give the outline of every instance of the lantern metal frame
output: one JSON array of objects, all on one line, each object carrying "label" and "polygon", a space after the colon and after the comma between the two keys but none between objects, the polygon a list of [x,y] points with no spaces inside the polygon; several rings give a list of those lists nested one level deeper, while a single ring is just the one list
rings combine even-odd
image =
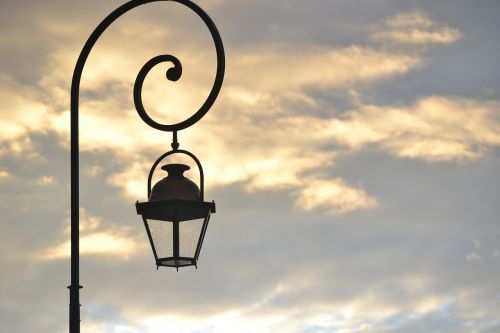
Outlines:
[{"label": "lantern metal frame", "polygon": [[[211,214],[216,212],[216,206],[214,201],[210,202],[204,202],[204,174],[201,162],[194,154],[186,150],[180,150],[174,147],[174,149],[161,155],[152,166],[148,176],[147,189],[147,197],[149,198],[151,194],[151,187],[153,175],[156,168],[162,160],[173,154],[183,154],[192,158],[195,162],[199,170],[200,184],[200,201],[173,199],[159,201],[143,202],[136,202],[136,209],[138,214],[142,216],[143,221],[156,263],[157,268],[162,266],[180,268],[178,267],[195,266],[197,269],[197,263]],[[160,220],[165,222],[173,224],[173,256],[167,257],[159,257],[157,251],[149,226],[147,222],[148,219]],[[179,255],[179,223],[186,221],[194,220],[195,219],[203,219],[203,222],[198,239],[195,252],[193,257],[184,257]]]},{"label": "lantern metal frame", "polygon": [[[182,76],[182,64],[175,56],[167,54],[157,56],[149,60],[141,69],[135,81],[133,94],[135,107],[141,119],[154,128],[162,131],[173,132],[173,140],[172,145],[173,151],[178,152],[177,132],[194,124],[198,121],[210,110],[218,95],[223,81],[225,69],[225,59],[224,50],[221,38],[217,29],[211,18],[198,6],[189,0],[130,0],[113,11],[96,27],[83,46],[76,63],[71,82],[70,120],[71,180],[71,284],[68,288],[70,293],[69,316],[69,333],[80,333],[80,298],[79,294],[81,288],[79,276],[79,99],[80,83],[84,67],[90,53],[98,39],[111,24],[124,14],[137,7],[154,2],[167,2],[178,3],[187,7],[198,15],[209,29],[215,45],[217,60],[217,70],[212,88],[206,100],[198,111],[184,121],[174,124],[167,125],[158,123],[149,117],[143,106],[141,94],[144,80],[150,70],[159,63],[170,62],[174,65],[166,73],[167,80],[176,81]],[[150,176],[148,180],[148,192],[150,189]]]}]

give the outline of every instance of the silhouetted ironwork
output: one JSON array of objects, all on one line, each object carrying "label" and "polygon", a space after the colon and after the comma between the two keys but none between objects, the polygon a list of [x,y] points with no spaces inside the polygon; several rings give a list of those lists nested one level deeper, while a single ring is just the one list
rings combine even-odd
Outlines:
[{"label": "silhouetted ironwork", "polygon": [[[80,333],[80,310],[79,291],[82,287],[79,280],[79,133],[79,92],[81,78],[84,66],[92,48],[105,30],[116,20],[128,11],[142,5],[155,2],[174,2],[179,3],[191,9],[202,19],[208,28],[214,41],[217,57],[217,69],[212,89],[204,104],[191,116],[185,120],[176,124],[167,125],[158,123],[149,117],[143,106],[141,94],[144,80],[150,70],[156,65],[162,62],[170,62],[174,65],[166,73],[167,80],[176,81],[182,76],[182,66],[180,61],[174,56],[166,54],[157,56],[149,60],[140,70],[134,85],[134,101],[138,114],[146,123],[154,128],[164,131],[173,132],[172,150],[162,155],[153,165],[148,178],[148,198],[151,193],[151,180],[154,170],[160,161],[174,153],[186,154],[194,159],[200,171],[200,199],[196,201],[182,202],[176,199],[170,199],[169,203],[150,202],[137,204],[137,209],[143,213],[143,217],[151,216],[160,217],[164,219],[178,220],[172,224],[178,231],[180,219],[200,215],[199,211],[203,212],[204,221],[194,257],[190,258],[190,263],[195,265],[200,251],[210,214],[215,212],[215,203],[203,202],[204,192],[204,183],[203,170],[201,164],[195,155],[185,150],[178,150],[177,132],[194,124],[206,114],[215,101],[222,85],[225,68],[225,59],[222,41],[215,25],[211,19],[200,7],[188,0],[132,0],[122,5],[106,17],[95,29],[86,42],[78,58],[73,74],[71,88],[71,285],[68,287],[70,291],[69,319],[70,323],[69,333]],[[159,258],[153,245],[153,240],[148,227],[144,219],[149,239],[152,245],[154,255],[158,263],[168,263],[169,258]],[[196,214],[179,216],[179,209],[185,211],[190,209]],[[175,212],[165,211],[165,204],[169,207],[174,207]],[[174,236],[174,241],[178,249],[179,237]],[[167,214],[175,214],[175,219]],[[176,263],[175,267],[183,266]],[[175,254],[180,258],[179,253]]]}]

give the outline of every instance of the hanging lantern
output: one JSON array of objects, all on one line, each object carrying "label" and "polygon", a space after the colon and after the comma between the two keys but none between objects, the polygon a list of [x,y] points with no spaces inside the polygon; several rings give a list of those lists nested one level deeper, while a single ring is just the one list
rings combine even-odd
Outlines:
[{"label": "hanging lantern", "polygon": [[[161,167],[169,174],[153,186],[152,190],[148,189],[149,197],[147,202],[136,202],[137,213],[142,216],[148,237],[151,244],[157,267],[162,266],[173,267],[196,266],[210,217],[211,213],[215,213],[215,202],[203,202],[203,174],[200,163],[196,160],[200,169],[200,179],[201,189],[193,182],[182,174],[190,168],[183,164],[168,164]],[[150,173],[150,180],[154,169],[155,165]]]}]

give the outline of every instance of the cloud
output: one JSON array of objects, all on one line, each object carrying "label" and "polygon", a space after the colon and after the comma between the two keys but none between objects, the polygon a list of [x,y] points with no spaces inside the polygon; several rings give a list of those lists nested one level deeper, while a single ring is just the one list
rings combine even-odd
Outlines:
[{"label": "cloud", "polygon": [[[362,96],[355,95],[357,108],[343,115],[332,110],[328,117],[317,118],[313,113],[289,112],[287,105],[293,101],[307,111],[324,107],[308,94],[308,89],[346,89],[360,83],[366,84],[408,72],[420,63],[420,56],[408,54],[396,54],[357,45],[339,49],[316,46],[303,47],[300,53],[294,52],[294,45],[273,45],[267,48],[251,52],[243,52],[231,59],[234,70],[229,72],[226,84],[220,97],[222,107],[207,115],[188,136],[179,135],[183,148],[211,146],[195,152],[201,159],[211,186],[241,183],[248,191],[286,189],[299,192],[302,200],[297,206],[307,210],[330,207],[327,212],[338,214],[376,206],[376,200],[360,190],[350,188],[339,179],[326,180],[328,191],[345,193],[328,199],[304,179],[304,174],[331,168],[340,152],[323,148],[332,143],[340,144],[354,152],[374,143],[396,157],[435,161],[474,160],[484,155],[489,148],[500,143],[496,112],[499,103],[438,96],[423,98],[410,106],[390,107],[363,103]],[[85,99],[81,103],[80,146],[82,151],[112,151],[123,164],[123,168],[109,177],[109,184],[121,188],[126,196],[135,200],[145,197],[145,176],[148,171],[159,142],[165,141],[165,134],[146,129],[132,108],[130,87],[124,89],[128,71],[115,71],[110,80],[103,69],[116,58],[123,58],[117,50],[95,58],[97,69],[90,70],[93,87],[89,92],[98,92],[91,100]],[[69,113],[59,98],[57,103],[51,108],[44,104],[19,101],[14,108],[24,103],[44,112],[34,113],[37,126],[32,129],[24,117],[12,119],[18,128],[3,140],[25,136],[31,131],[57,132],[66,146],[69,135]],[[155,97],[164,95],[166,79],[152,74],[150,95],[143,98],[157,113],[165,103],[175,109],[193,109],[191,91],[199,91],[206,79],[188,81],[182,90],[160,102]],[[41,82],[61,84],[57,71],[52,71]],[[61,97],[62,86],[47,92],[55,98]],[[199,67],[204,56],[198,56],[189,67]],[[125,68],[139,67],[127,61],[119,66]],[[67,59],[63,52],[55,54],[56,59]],[[240,147],[245,147],[245,154],[240,154]],[[101,64],[99,59],[105,59],[105,64]]]},{"label": "cloud", "polygon": [[34,145],[29,135],[36,133],[46,133],[51,130],[50,120],[54,114],[49,106],[42,102],[38,101],[34,95],[33,90],[24,88],[0,76],[0,86],[2,89],[0,92],[0,101],[2,101],[2,106],[0,113],[2,120],[0,124],[0,156],[5,155],[23,156],[29,159],[41,159],[40,154],[35,150]]},{"label": "cloud", "polygon": [[379,41],[406,44],[424,45],[437,44],[449,44],[457,41],[462,36],[459,30],[437,24],[427,17],[424,13],[416,11],[411,12],[403,12],[387,19],[381,27],[377,28],[372,38]]},{"label": "cloud", "polygon": [[10,178],[11,177],[10,173],[4,170],[0,170],[0,181],[3,181]]},{"label": "cloud", "polygon": [[[311,132],[323,124],[322,120],[306,115],[296,115],[287,108],[286,104],[296,102],[308,109],[321,107],[306,91],[310,88],[319,89],[344,88],[359,83],[367,83],[406,73],[419,64],[419,58],[411,55],[395,54],[360,46],[353,46],[339,49],[315,46],[302,47],[301,53],[294,52],[296,45],[270,45],[272,46],[252,51],[246,50],[229,58],[231,68],[218,103],[224,107],[218,107],[198,124],[196,131],[180,137],[182,148],[203,147],[209,145],[210,149],[194,151],[201,159],[211,186],[241,183],[249,191],[259,190],[294,189],[304,186],[302,173],[331,166],[338,153],[315,148],[314,135],[304,137],[304,131]],[[136,199],[144,196],[145,176],[152,162],[137,152],[147,151],[165,139],[165,135],[143,129],[134,110],[122,110],[122,116],[99,111],[118,109],[119,105],[107,97],[82,104],[81,139],[82,150],[93,151],[111,149],[129,160],[129,165],[109,178],[109,183],[122,188],[126,196]],[[203,86],[198,80],[186,90],[180,90],[167,101],[151,103],[153,110],[161,110],[163,105],[171,105],[173,109],[194,109],[187,106],[191,91],[199,91]],[[151,87],[151,96],[144,96],[145,101],[158,101],[160,96],[164,96],[164,78],[159,76]],[[57,125],[59,132],[66,136],[67,127]],[[65,124],[66,120],[61,119],[54,124]],[[245,147],[245,154],[240,154],[241,147]],[[95,131],[107,127],[106,131]],[[193,64],[189,67],[201,66]]]},{"label": "cloud", "polygon": [[[287,293],[280,293],[271,297],[271,302],[260,307],[242,306],[220,309],[214,313],[193,316],[189,314],[169,312],[169,314],[161,313],[141,313],[137,311],[124,311],[124,322],[114,323],[126,331],[134,332],[139,331],[149,333],[163,332],[166,324],[171,331],[181,333],[205,332],[210,333],[243,332],[312,332],[339,331],[348,333],[361,332],[373,333],[378,332],[415,332],[415,327],[432,325],[437,320],[443,321],[440,327],[442,331],[447,331],[450,326],[445,321],[450,317],[457,321],[459,326],[465,325],[462,320],[461,307],[466,305],[460,294],[456,297],[449,295],[416,295],[411,304],[403,304],[384,299],[383,295],[372,290],[345,301],[315,302],[295,304],[287,302],[280,302],[280,297],[286,300]],[[472,318],[479,319],[492,318],[492,313],[467,316],[469,324]]]},{"label": "cloud", "polygon": [[481,247],[481,241],[477,239],[473,239],[472,241],[475,248],[478,249]]},{"label": "cloud", "polygon": [[[47,105],[32,98],[30,92],[26,90],[10,90],[10,83],[0,79],[0,86],[8,88],[0,90],[0,99],[2,102],[2,121],[0,124],[0,141],[10,141],[25,135],[31,131],[37,130],[50,129],[50,109]],[[14,86],[17,89],[22,87]]]},{"label": "cloud", "polygon": [[36,181],[36,184],[42,186],[48,186],[53,184],[57,181],[56,180],[53,176],[49,176],[45,175],[44,176],[40,176]]},{"label": "cloud", "polygon": [[276,327],[283,323],[286,319],[281,316],[260,314],[259,316],[245,316],[239,311],[235,310],[215,315],[215,316],[203,319],[194,319],[191,317],[161,315],[155,316],[148,316],[140,321],[143,327],[145,332],[152,333],[157,333],[164,332],[165,323],[169,322],[169,329],[174,332],[183,333],[198,332],[202,331],[207,332],[216,332],[220,333],[227,332],[233,332],[235,331],[244,333],[259,332],[274,332]]},{"label": "cloud", "polygon": [[[152,130],[141,122],[133,109],[131,89],[137,70],[151,56],[170,50],[180,41],[169,39],[174,33],[159,34],[159,52],[140,40],[150,27],[138,31],[134,25],[101,42],[90,60],[81,98],[82,201],[98,217],[82,212],[82,251],[86,253],[83,281],[82,329],[91,332],[164,332],[166,327],[176,332],[361,332],[365,333],[426,332],[484,332],[498,328],[497,265],[467,264],[462,243],[473,235],[483,242],[481,256],[485,261],[491,258],[495,238],[495,158],[454,168],[462,177],[442,174],[449,165],[423,168],[420,163],[403,163],[387,157],[420,159],[426,161],[475,161],[497,148],[498,101],[483,101],[475,89],[467,92],[478,100],[449,96],[423,96],[418,92],[414,103],[404,104],[383,98],[390,88],[400,84],[416,92],[430,61],[440,67],[449,58],[419,52],[425,45],[448,46],[427,36],[427,42],[382,40],[378,43],[362,44],[365,21],[404,5],[393,2],[369,4],[353,14],[353,1],[319,2],[314,6],[298,1],[278,2],[247,2],[244,8],[232,1],[230,11],[217,13],[223,38],[233,32],[239,42],[227,43],[228,69],[222,93],[212,111],[194,127],[180,133],[181,146],[198,154],[206,170],[208,192],[217,187],[221,211],[210,228],[199,271],[155,271],[151,262],[135,255],[140,246],[149,246],[142,230],[140,241],[123,225],[134,221],[119,192],[140,200],[145,197],[146,174],[154,158],[170,148],[170,135]],[[16,23],[3,29],[10,45],[6,58],[21,59],[24,54],[34,55],[31,61],[4,62],[9,71],[19,71],[28,78],[30,89],[20,89],[13,82],[2,83],[2,100],[19,100],[0,109],[1,118],[15,130],[0,135],[0,156],[11,179],[2,183],[4,221],[1,230],[3,248],[0,311],[1,331],[67,332],[67,294],[60,289],[67,285],[67,259],[68,235],[60,235],[61,205],[68,205],[67,172],[69,81],[80,45],[92,27],[87,18],[98,20],[115,5],[105,1],[82,7],[76,18],[73,5],[61,1],[12,5],[25,8],[25,22],[52,22],[48,29],[25,25],[7,9],[0,13]],[[187,84],[190,72],[212,67],[207,52],[194,50],[181,53],[186,75],[179,90],[165,80],[162,65],[148,76],[144,98],[147,108],[164,120],[174,119],[178,110],[190,112],[206,94],[203,73]],[[442,33],[447,23],[436,25],[423,14],[411,23],[386,23],[383,31]],[[265,43],[257,33],[263,15],[273,24],[300,27],[305,44],[297,41],[298,29],[270,29]],[[27,252],[17,250],[19,244],[44,250],[45,259],[23,265]],[[33,181],[45,175],[61,175],[53,186],[35,187]],[[23,159],[26,151],[44,155],[45,161],[32,166]],[[295,214],[291,208],[292,204],[309,203],[307,214]],[[481,11],[464,11],[464,3],[456,3],[457,10],[473,14],[453,19],[470,20]],[[323,213],[340,214],[369,208],[368,213],[333,218]],[[349,168],[350,164],[376,160],[374,168]],[[23,118],[23,105],[33,107],[32,122]],[[239,30],[242,25],[233,13],[249,19],[248,31]],[[447,90],[456,93],[457,84],[440,77]],[[153,15],[170,27],[173,21],[158,12]],[[481,22],[468,21],[465,27],[484,28]],[[336,97],[345,93],[347,103],[336,103]],[[50,45],[48,54],[35,46],[40,44]],[[486,185],[459,191],[470,183]],[[24,43],[24,49],[16,49],[10,42]],[[129,258],[125,266],[109,264]],[[429,14],[438,5],[426,2]],[[371,148],[384,154],[362,154]],[[273,43],[273,39],[288,40],[287,44]],[[287,281],[287,273],[295,278],[295,283]],[[189,52],[197,56],[189,64]],[[330,223],[334,221],[358,221],[354,223]],[[439,186],[438,178],[451,187]],[[94,199],[96,192],[106,201]],[[460,56],[456,65],[463,69]],[[67,23],[85,21],[85,25]],[[196,169],[190,175],[196,181]]]},{"label": "cloud", "polygon": [[[106,228],[102,226],[102,222],[100,218],[88,215],[84,209],[80,209],[80,255],[100,255],[111,256],[123,260],[127,260],[136,253],[141,248],[144,246],[144,242],[138,242],[135,237],[130,236],[128,228],[114,226]],[[36,258],[43,260],[56,260],[70,257],[70,253],[71,243],[69,239],[70,236],[69,219],[64,222],[68,225],[65,229],[66,240],[59,244],[43,250]]]},{"label": "cloud", "polygon": [[307,211],[313,210],[319,208],[325,208],[329,213],[337,215],[357,210],[373,208],[377,206],[377,202],[375,198],[369,196],[364,190],[351,187],[338,177],[334,179],[316,179],[307,181],[305,186],[302,187],[296,199],[296,205]]},{"label": "cloud", "polygon": [[[249,191],[286,189],[298,193],[303,202],[297,206],[307,210],[330,206],[327,210],[339,214],[375,206],[376,201],[361,190],[351,188],[339,179],[326,180],[328,192],[344,193],[328,199],[307,181],[306,173],[315,175],[332,167],[341,153],[330,145],[334,143],[355,151],[370,144],[376,144],[399,158],[418,158],[426,160],[472,160],[483,156],[488,147],[497,144],[496,126],[490,122],[492,110],[478,102],[439,97],[423,98],[414,106],[391,107],[363,104],[361,96],[346,93],[358,107],[345,116],[339,115],[334,105],[324,105],[311,95],[311,91],[349,90],[358,85],[368,85],[406,74],[422,64],[422,54],[413,51],[393,52],[378,46],[352,45],[340,48],[326,45],[283,43],[271,43],[232,50],[228,57],[228,69],[224,86],[215,108],[187,135],[180,134],[181,147],[192,150],[202,161],[210,187],[239,183]],[[125,196],[137,199],[144,198],[146,175],[154,156],[168,149],[169,136],[144,126],[133,109],[132,87],[137,71],[152,54],[165,52],[157,40],[168,41],[185,68],[183,76],[177,84],[165,80],[164,73],[169,64],[163,64],[151,72],[146,80],[143,98],[146,108],[154,118],[166,122],[179,121],[179,110],[196,110],[206,96],[213,74],[207,65],[214,61],[210,43],[206,49],[189,42],[177,47],[176,31],[147,27],[152,33],[142,39],[143,30],[124,29],[118,25],[92,52],[83,75],[81,99],[80,151],[113,152],[121,169],[109,176],[108,183],[121,189]],[[10,150],[29,150],[29,132],[56,132],[66,147],[69,141],[68,80],[73,63],[71,49],[62,44],[48,55],[48,67],[39,81],[43,94],[42,103],[37,94],[17,94],[9,108],[17,110],[5,124],[9,129],[0,138]],[[383,22],[383,29],[425,29],[439,33],[443,30],[422,13],[414,12],[397,15]],[[463,124],[464,112],[452,110],[462,104],[484,116]],[[326,116],[318,117],[313,114],[326,106]],[[49,26],[48,31],[60,31],[57,27]],[[488,137],[483,131],[490,126]],[[18,147],[23,140],[27,147]],[[131,26],[139,24],[132,20]]]},{"label": "cloud", "polygon": [[473,262],[482,262],[482,259],[478,253],[474,252],[473,252],[468,255],[467,255],[465,259],[468,261]]},{"label": "cloud", "polygon": [[342,119],[332,119],[320,135],[327,139],[334,140],[352,149],[360,149],[369,144],[377,144],[384,150],[400,158],[422,159],[428,161],[461,161],[474,160],[480,158],[492,147],[500,145],[500,103],[496,101],[483,101],[452,97],[433,96],[420,99],[411,106],[393,107],[388,107],[373,105],[363,105],[359,109],[349,113]]},{"label": "cloud", "polygon": [[[113,233],[105,232],[99,232],[86,235],[80,237],[80,255],[105,255],[112,256],[123,259],[127,259],[136,251],[137,245],[133,239],[126,237],[118,236]],[[68,240],[61,244],[46,250],[42,255],[43,259],[51,260],[69,258],[70,256],[70,241]]]},{"label": "cloud", "polygon": [[255,90],[269,98],[276,93],[288,97],[287,93],[300,91],[309,87],[325,89],[335,87],[348,87],[357,83],[368,82],[385,79],[389,77],[406,73],[417,66],[420,62],[420,58],[414,55],[389,52],[359,45],[354,45],[343,48],[334,48],[326,46],[284,44],[280,45],[269,45],[257,47],[257,50],[242,50],[229,61],[235,71],[229,74],[227,85],[229,89],[241,88],[239,96],[244,102],[255,101]]}]

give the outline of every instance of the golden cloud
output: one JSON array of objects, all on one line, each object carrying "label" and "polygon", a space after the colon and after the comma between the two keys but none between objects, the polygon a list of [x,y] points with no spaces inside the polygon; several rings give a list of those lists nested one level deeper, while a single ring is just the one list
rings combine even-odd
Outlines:
[{"label": "golden cloud", "polygon": [[[382,296],[384,292],[374,287],[356,295],[345,301],[339,300],[303,302],[296,306],[290,306],[287,302],[285,308],[276,305],[282,304],[280,297],[286,299],[298,289],[305,293],[312,291],[299,282],[297,286],[286,279],[280,282],[284,287],[280,286],[267,290],[264,295],[255,295],[254,299],[248,305],[223,308],[214,313],[205,313],[194,318],[178,313],[165,314],[160,311],[145,313],[135,310],[131,311],[125,308],[123,315],[127,323],[116,323],[134,332],[135,327],[141,327],[141,332],[155,333],[164,331],[167,323],[171,330],[189,333],[201,331],[223,333],[236,331],[241,332],[298,332],[310,327],[327,331],[335,330],[348,333],[359,332],[359,327],[368,332],[383,331],[390,322],[392,327],[404,326],[413,321],[442,311],[443,307],[450,304],[467,305],[457,295],[430,295],[420,290],[415,294],[405,281],[403,283],[393,282],[400,292],[408,291],[412,296],[410,300],[389,300]],[[415,275],[403,278],[403,280],[411,279],[413,283],[427,283],[428,277]],[[411,313],[410,317],[394,326],[393,318],[397,315]]]},{"label": "golden cloud", "polygon": [[0,123],[0,155],[8,154],[17,155],[22,155],[27,158],[35,159],[40,157],[33,147],[33,143],[28,134],[37,132],[41,132],[45,133],[51,129],[50,121],[54,114],[50,107],[39,101],[35,100],[32,95],[32,91],[24,89],[13,84],[7,80],[0,80],[0,86],[3,88],[0,92],[0,99],[2,102],[2,107],[0,111],[0,115],[2,119]]},{"label": "golden cloud", "polygon": [[376,29],[377,30],[372,37],[376,40],[387,42],[393,42],[397,43],[422,45],[429,44],[449,44],[458,40],[461,36],[460,31],[446,26],[441,26],[434,22],[421,12],[415,11],[401,13],[387,19],[381,27]]},{"label": "golden cloud", "polygon": [[313,210],[319,208],[325,208],[330,214],[338,215],[357,210],[373,208],[378,205],[377,200],[367,194],[364,190],[354,188],[345,183],[341,178],[334,179],[317,179],[309,180],[302,187],[296,199],[296,204],[307,211]]},{"label": "golden cloud", "polygon": [[6,180],[7,179],[11,177],[11,174],[8,172],[4,170],[0,170],[0,181]]},{"label": "golden cloud", "polygon": [[46,186],[53,185],[55,182],[56,184],[56,179],[52,176],[44,175],[45,176],[41,176],[34,182],[38,185],[42,186]]},{"label": "golden cloud", "polygon": [[397,54],[358,45],[354,45],[339,49],[329,47],[296,45],[273,45],[260,48],[256,51],[244,50],[239,54],[235,54],[229,65],[235,69],[229,74],[228,83],[228,88],[239,87],[240,96],[255,96],[255,91],[262,95],[269,97],[276,93],[282,95],[288,92],[298,92],[307,87],[323,88],[342,87],[348,87],[358,82],[368,82],[406,73],[420,63],[419,57],[408,54]]},{"label": "golden cloud", "polygon": [[[130,236],[127,228],[114,226],[104,227],[100,218],[94,216],[90,216],[84,209],[80,209],[80,255],[101,255],[112,256],[124,260],[128,259],[144,246],[143,242],[137,242],[135,237]],[[69,239],[44,250],[37,256],[37,259],[44,260],[53,260],[69,258],[71,246]],[[70,233],[69,226],[70,222],[68,218],[65,222],[67,226],[64,232],[68,239]]]},{"label": "golden cloud", "polygon": [[342,119],[335,119],[328,121],[324,131],[320,135],[325,140],[334,140],[353,149],[359,149],[369,144],[378,143],[382,148],[399,157],[406,158],[417,158],[431,161],[473,160],[482,156],[491,147],[500,145],[500,103],[496,101],[480,101],[455,97],[432,96],[419,100],[413,106],[395,107],[387,107],[372,105],[364,105],[358,110],[351,112]]},{"label": "golden cloud", "polygon": [[[313,45],[271,44],[228,52],[228,69],[224,88],[213,110],[195,128],[180,133],[181,147],[192,150],[202,160],[210,187],[240,182],[248,191],[286,189],[297,192],[302,201],[296,205],[308,210],[322,207],[337,214],[376,206],[376,201],[362,190],[352,188],[338,179],[325,180],[327,186],[321,189],[317,183],[309,181],[327,168],[331,168],[340,151],[327,147],[334,142],[354,151],[374,142],[397,157],[431,160],[470,160],[482,156],[489,146],[498,144],[497,123],[492,115],[497,103],[438,97],[423,98],[416,105],[395,108],[359,103],[359,108],[342,117],[329,109],[329,118],[319,118],[307,113],[291,113],[287,106],[292,103],[314,111],[322,106],[306,91],[310,89],[350,89],[359,84],[372,84],[378,81],[407,73],[422,63],[422,56],[415,52],[390,52],[382,48],[354,45],[341,48]],[[175,45],[172,53],[179,56],[185,69],[182,79],[174,84],[163,77],[169,64],[156,67],[144,82],[144,104],[154,118],[164,122],[180,121],[180,110],[196,110],[207,95],[213,75],[211,71],[214,55],[191,44],[181,48],[171,38],[176,34],[160,29],[142,39],[143,32],[117,28],[106,35],[91,55],[83,75],[81,104],[80,147],[82,151],[111,151],[123,167],[108,179],[109,183],[122,189],[126,196],[138,199],[145,197],[145,181],[152,157],[169,149],[169,135],[151,129],[141,122],[133,108],[132,85],[138,70],[152,55],[164,53],[163,45]],[[35,132],[54,132],[59,134],[62,145],[69,146],[69,80],[75,56],[67,46],[60,45],[48,58],[47,68],[39,82],[43,91],[35,93],[9,89],[9,112],[0,111],[5,118],[0,131],[1,152],[24,151],[30,148],[29,134]],[[409,13],[389,18],[383,25],[387,31],[406,29],[435,29],[436,25],[421,13]],[[323,191],[329,191],[336,194],[328,199]],[[352,92],[350,98],[363,100]]]}]

